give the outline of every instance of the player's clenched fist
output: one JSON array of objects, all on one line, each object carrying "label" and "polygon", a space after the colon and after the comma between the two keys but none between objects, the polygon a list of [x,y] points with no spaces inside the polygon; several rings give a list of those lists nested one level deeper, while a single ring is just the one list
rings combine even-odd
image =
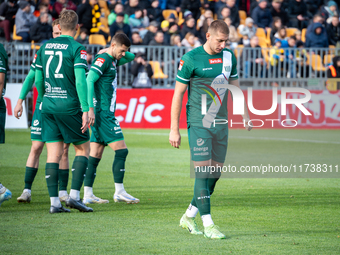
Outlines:
[{"label": "player's clenched fist", "polygon": [[172,130],[169,135],[169,141],[171,145],[172,146],[176,148],[180,148],[179,147],[181,143],[181,136],[179,132],[180,131],[174,131]]}]

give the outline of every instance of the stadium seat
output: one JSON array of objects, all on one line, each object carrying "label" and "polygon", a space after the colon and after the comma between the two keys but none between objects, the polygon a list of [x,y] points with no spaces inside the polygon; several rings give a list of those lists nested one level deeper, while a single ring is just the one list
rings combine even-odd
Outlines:
[{"label": "stadium seat", "polygon": [[162,70],[159,62],[157,61],[149,61],[150,64],[152,68],[154,73],[152,77],[152,78],[156,79],[160,78],[158,79],[163,79],[168,78],[168,75],[165,75]]},{"label": "stadium seat", "polygon": [[269,39],[269,41],[268,42],[266,31],[262,28],[257,28],[256,33],[256,35],[259,39],[262,38],[266,41],[267,44],[271,44]]},{"label": "stadium seat", "polygon": [[240,25],[241,24],[245,24],[245,19],[246,21],[247,16],[246,12],[242,10],[239,10]]},{"label": "stadium seat", "polygon": [[17,35],[16,32],[16,25],[14,25],[13,28],[13,37],[12,35],[14,41],[15,40],[20,40],[18,41],[22,40],[22,37]]},{"label": "stadium seat", "polygon": [[39,50],[40,48],[40,46],[35,44],[34,40],[32,40],[31,43],[31,49],[33,50],[36,49],[34,50]]},{"label": "stadium seat", "polygon": [[297,29],[298,28],[286,28],[286,36],[289,37],[293,35],[294,35],[294,34]]},{"label": "stadium seat", "polygon": [[183,18],[183,14],[181,11],[179,14],[178,20],[178,24],[177,22],[178,26],[180,26],[184,23],[185,19]]},{"label": "stadium seat", "polygon": [[262,37],[258,37],[259,41],[259,46],[262,48],[268,48],[268,43],[266,38]]},{"label": "stadium seat", "polygon": [[107,45],[106,41],[104,36],[100,34],[91,34],[89,37],[89,44],[93,44],[105,46]]},{"label": "stadium seat", "polygon": [[332,60],[334,56],[333,54],[326,54],[325,56],[324,54],[324,58],[323,61],[325,65],[332,64]]},{"label": "stadium seat", "polygon": [[262,49],[262,54],[267,64],[267,66],[268,68],[270,63],[269,62],[270,58],[269,55],[270,49]]},{"label": "stadium seat", "polygon": [[322,61],[320,56],[316,54],[313,54],[312,56],[311,63],[312,69],[315,71],[326,71],[327,69],[323,66]]},{"label": "stadium seat", "polygon": [[110,34],[110,27],[109,29],[107,18],[100,18],[101,26],[99,27],[100,29],[101,30],[106,33],[109,34]]},{"label": "stadium seat", "polygon": [[100,7],[104,9],[108,9],[107,2],[103,0],[99,0],[98,3]]},{"label": "stadium seat", "polygon": [[305,42],[306,40],[306,33],[307,29],[305,27],[303,30],[302,28],[301,38],[302,42]]},{"label": "stadium seat", "polygon": [[80,27],[79,27],[74,37],[75,40],[79,37],[80,33]]},{"label": "stadium seat", "polygon": [[271,32],[271,28],[268,28],[267,31],[267,38],[266,36],[268,44],[269,45],[271,45],[271,43],[272,45],[270,36]]},{"label": "stadium seat", "polygon": [[177,19],[178,17],[178,15],[176,10],[166,9],[168,10],[163,10],[162,14],[163,14],[164,19],[166,19],[172,14],[174,14]]},{"label": "stadium seat", "polygon": [[239,56],[241,56],[243,48],[244,48],[244,45],[239,45],[235,48],[234,49],[234,54],[236,58]]}]

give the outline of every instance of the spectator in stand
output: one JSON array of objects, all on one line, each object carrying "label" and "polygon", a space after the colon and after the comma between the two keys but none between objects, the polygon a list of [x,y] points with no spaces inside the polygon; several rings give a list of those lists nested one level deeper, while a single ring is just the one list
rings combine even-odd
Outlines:
[{"label": "spectator in stand", "polygon": [[201,15],[198,22],[197,23],[199,29],[201,29],[203,25],[205,20],[208,18],[213,18],[213,12],[211,10],[207,10],[204,12],[205,13]]},{"label": "spectator in stand", "polygon": [[[147,28],[149,25],[149,19],[147,15],[143,15],[143,11],[141,9],[137,9],[134,14],[129,17],[129,21],[131,29],[132,30],[136,28],[137,29],[143,30]],[[124,21],[123,22],[124,24]]]},{"label": "spectator in stand", "polygon": [[109,0],[107,1],[108,7],[108,8],[110,11],[111,13],[113,11],[115,7],[118,3],[118,1],[116,0]]},{"label": "spectator in stand", "polygon": [[264,56],[263,58],[261,47],[259,45],[259,40],[257,36],[253,36],[250,40],[250,47],[245,47],[241,55],[241,67],[244,67],[244,77],[247,78],[255,78],[263,77],[263,72],[264,68],[261,67],[265,64]]},{"label": "spectator in stand", "polygon": [[267,29],[271,27],[272,23],[272,16],[270,11],[267,7],[267,0],[260,0],[258,6],[253,10],[252,17],[256,26],[260,28]]},{"label": "spectator in stand", "polygon": [[182,0],[181,5],[181,12],[184,14],[185,11],[188,10],[192,13],[193,17],[195,20],[199,19],[200,15],[201,15],[201,11],[200,10],[201,4],[200,0]]},{"label": "spectator in stand", "polygon": [[132,86],[134,88],[144,88],[148,87],[149,88],[152,86],[150,78],[152,77],[153,73],[153,71],[151,65],[145,60],[145,56],[143,53],[139,52],[140,53],[137,53],[133,63],[131,66],[131,73],[134,77],[134,80]]},{"label": "spectator in stand", "polygon": [[321,15],[328,24],[331,23],[332,17],[335,15],[339,16],[339,12],[337,3],[334,1],[329,1],[327,4],[327,5],[322,6],[320,12]]},{"label": "spectator in stand", "polygon": [[171,37],[170,41],[170,45],[173,46],[182,47],[181,40],[181,39],[180,35],[176,34],[173,34]]},{"label": "spectator in stand", "polygon": [[[275,39],[275,44],[270,51],[270,55],[271,73],[273,77],[278,78],[279,76],[279,72],[281,75],[282,77],[281,70],[283,66],[284,57],[285,57],[283,53],[284,53],[282,49],[281,48],[281,42],[279,39]],[[279,85],[275,82],[271,85],[276,87]]]},{"label": "spectator in stand", "polygon": [[[131,44],[135,46],[142,45],[143,45],[141,37],[139,33],[139,32],[135,31],[137,32],[132,32],[131,43]],[[135,54],[139,52],[145,53],[145,47],[141,46],[142,47],[136,47],[130,48],[130,52]]]},{"label": "spectator in stand", "polygon": [[299,46],[301,41],[302,45],[304,45],[302,41],[302,34],[300,30],[296,30],[294,33],[294,36],[296,40],[296,44],[297,46],[299,43]]},{"label": "spectator in stand", "polygon": [[232,18],[228,17],[224,20],[227,25],[228,25],[229,29],[229,34],[230,48],[236,48],[240,40],[239,36],[236,29],[231,23],[231,19]]},{"label": "spectator in stand", "polygon": [[293,36],[292,36],[288,38],[288,47],[289,48],[285,49],[286,63],[286,70],[289,71],[289,78],[296,78],[296,66],[297,66],[295,50],[296,50],[296,38]]},{"label": "spectator in stand", "polygon": [[[109,26],[113,24],[113,23],[116,19],[117,13],[123,13],[124,9],[122,4],[121,3],[117,3],[114,8],[111,12],[108,17],[108,24]],[[124,17],[124,23],[129,25],[129,15],[125,14]]]},{"label": "spectator in stand", "polygon": [[52,26],[53,19],[51,13],[50,15],[49,9],[47,4],[43,3],[38,6],[38,10],[35,11],[34,14],[36,17],[40,17],[41,13],[47,13],[48,15],[48,24]]},{"label": "spectator in stand", "polygon": [[306,34],[306,40],[305,47],[308,48],[316,48],[327,47],[329,46],[327,32],[325,37],[323,31],[325,30],[321,23],[314,23],[312,28],[312,32],[308,34]]},{"label": "spectator in stand", "polygon": [[92,24],[92,20],[93,16],[92,13],[93,5],[97,4],[96,3],[96,0],[83,0],[81,4],[77,7],[77,12],[79,20],[78,22],[82,28],[86,28],[91,34]]},{"label": "spectator in stand", "polygon": [[195,19],[193,18],[188,18],[185,22],[182,28],[181,33],[182,37],[184,38],[187,33],[190,32],[195,35],[195,37],[199,38],[200,36],[196,28],[196,27]]},{"label": "spectator in stand", "polygon": [[75,40],[78,42],[84,45],[85,43],[85,45],[89,44],[89,31],[85,28],[80,28],[80,33],[77,39]]},{"label": "spectator in stand", "polygon": [[64,11],[64,9],[76,11],[77,10],[77,6],[70,0],[57,0],[54,5],[53,8],[58,16],[59,16],[63,9]]},{"label": "spectator in stand", "polygon": [[2,2],[0,5],[0,26],[4,31],[6,41],[10,42],[11,40],[11,31],[14,25],[15,21],[15,16],[19,8],[19,7],[16,0],[8,0],[8,2]]},{"label": "spectator in stand", "polygon": [[142,9],[143,11],[149,8],[150,8],[150,2],[147,0],[140,0],[142,1],[136,0],[129,0],[128,4],[124,6],[124,13],[130,16],[135,13],[136,10],[138,9]]},{"label": "spectator in stand", "polygon": [[165,46],[164,39],[164,35],[162,31],[157,31],[155,34],[154,39],[148,44],[151,46],[157,46],[147,50],[150,51],[150,59],[153,60],[157,61],[162,62],[165,60],[164,57],[164,51],[162,46]]},{"label": "spectator in stand", "polygon": [[291,0],[291,1],[288,8],[288,12],[290,20],[290,24],[291,26],[299,29],[300,30],[307,27],[308,21],[307,6],[303,0]]},{"label": "spectator in stand", "polygon": [[208,28],[210,25],[214,20],[213,18],[206,18],[203,23],[203,25],[200,31],[200,33],[203,45],[207,40],[206,37],[206,34],[208,30]]},{"label": "spectator in stand", "polygon": [[49,24],[48,23],[49,14],[47,13],[41,13],[39,18],[35,24],[30,28],[30,34],[31,40],[35,40],[33,41],[39,43],[44,43],[50,39],[52,38],[52,32],[53,30],[51,25]]},{"label": "spectator in stand", "polygon": [[340,41],[340,32],[339,17],[338,15],[334,15],[332,18],[331,23],[326,26],[328,37],[329,45],[337,45],[337,42]]},{"label": "spectator in stand", "polygon": [[226,5],[226,0],[216,0],[214,9],[214,13],[217,14],[218,14],[218,13],[220,9],[221,8]]},{"label": "spectator in stand", "polygon": [[19,8],[16,14],[15,20],[16,30],[17,35],[22,37],[22,41],[25,42],[29,42],[31,41],[30,36],[30,28],[36,23],[37,19],[31,12],[31,5],[27,2],[22,0],[19,4]]},{"label": "spectator in stand", "polygon": [[151,9],[150,7],[147,11],[147,14],[150,20],[151,21],[155,21],[153,20],[160,22],[164,19],[162,13],[163,10],[159,7],[159,0],[152,0],[151,3]]},{"label": "spectator in stand", "polygon": [[289,18],[288,14],[282,7],[282,0],[273,0],[272,4],[270,8],[270,9],[273,19],[276,17],[279,17],[281,20],[283,26],[288,27],[289,25]]},{"label": "spectator in stand", "polygon": [[[328,70],[327,71],[327,78],[340,78],[340,56],[335,56],[332,60],[333,64],[329,66]],[[337,90],[340,90],[340,84],[338,81],[337,84]]]},{"label": "spectator in stand", "polygon": [[193,34],[190,32],[188,32],[185,37],[181,42],[181,45],[190,49],[191,50],[200,46],[201,46],[201,45],[200,41],[195,38],[194,34]]},{"label": "spectator in stand", "polygon": [[250,16],[252,16],[253,10],[257,7],[260,0],[256,0],[255,2],[254,0],[252,1],[251,2],[249,10]]},{"label": "spectator in stand", "polygon": [[164,35],[164,42],[168,45],[170,45],[170,39],[171,35],[169,33],[169,22],[167,20],[163,20],[161,24],[161,30],[163,31]]},{"label": "spectator in stand", "polygon": [[150,22],[150,23],[148,31],[143,38],[143,45],[149,45],[149,44],[153,39],[155,35],[158,30],[159,23],[157,21],[154,21]]},{"label": "spectator in stand", "polygon": [[236,0],[228,0],[226,1],[226,5],[230,10],[230,17],[232,21],[232,25],[236,27],[238,27],[240,23],[239,12],[239,10],[235,3],[236,3]]},{"label": "spectator in stand", "polygon": [[275,38],[275,42],[277,38],[279,41],[280,39],[281,44],[281,48],[287,48],[288,46],[288,41],[286,29],[283,27],[282,26],[274,36]]},{"label": "spectator in stand", "polygon": [[178,14],[180,11],[181,13],[181,0],[167,0],[166,7],[166,9],[176,10]]},{"label": "spectator in stand", "polygon": [[245,25],[241,24],[238,28],[239,33],[242,35],[242,39],[241,39],[240,43],[246,46],[250,45],[250,37],[251,39],[254,35],[255,36],[257,28],[254,26],[254,22],[252,18],[248,17],[245,21]]},{"label": "spectator in stand", "polygon": [[[323,24],[325,20],[324,19],[320,14],[315,14],[317,15],[314,15],[312,22],[307,28],[306,35],[310,33],[312,33],[312,29],[315,23],[319,23]],[[326,31],[325,32],[326,34]]]},{"label": "spectator in stand", "polygon": [[130,26],[124,23],[124,13],[118,13],[115,21],[110,27],[110,32],[111,38],[119,31],[121,31],[126,34],[130,39],[131,37],[131,30]]},{"label": "spectator in stand", "polygon": [[316,14],[318,11],[320,6],[321,7],[323,3],[323,2],[327,2],[327,0],[326,1],[322,0],[305,0],[305,2],[307,6],[307,12],[308,12],[310,16],[312,16]]},{"label": "spectator in stand", "polygon": [[170,23],[169,24],[169,28],[168,32],[170,35],[171,36],[175,34],[179,34],[179,27],[176,23],[172,22]]},{"label": "spectator in stand", "polygon": [[271,44],[272,45],[276,44],[275,43],[275,34],[278,33],[278,32],[282,26],[281,18],[277,17],[274,17],[271,30],[270,34]]},{"label": "spectator in stand", "polygon": [[226,6],[222,7],[222,8],[219,14],[218,15],[218,19],[220,19],[224,20],[225,18],[230,17],[231,13],[230,9]]},{"label": "spectator in stand", "polygon": [[167,19],[168,22],[169,20],[169,23],[178,23],[178,21],[173,13],[171,13]]}]

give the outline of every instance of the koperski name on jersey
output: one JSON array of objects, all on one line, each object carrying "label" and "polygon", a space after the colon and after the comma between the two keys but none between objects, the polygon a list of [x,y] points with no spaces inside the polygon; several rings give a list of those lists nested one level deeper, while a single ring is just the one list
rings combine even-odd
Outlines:
[{"label": "koperski name on jersey", "polygon": [[45,47],[45,49],[62,49],[66,50],[67,49],[69,45],[67,44],[51,43],[47,43]]}]

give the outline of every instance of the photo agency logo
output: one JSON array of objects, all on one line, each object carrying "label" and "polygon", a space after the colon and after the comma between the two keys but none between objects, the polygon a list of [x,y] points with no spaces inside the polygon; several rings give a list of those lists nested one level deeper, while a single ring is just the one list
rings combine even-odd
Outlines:
[{"label": "photo agency logo", "polygon": [[[243,118],[243,122],[235,122],[231,117],[229,120],[225,118],[219,118],[218,115],[221,107],[226,107],[226,100],[223,100],[229,89],[233,102],[233,115],[245,115],[245,96],[240,88],[230,84],[228,80],[224,74],[220,74],[208,85],[206,81],[202,80],[199,82],[200,86],[201,98],[201,115],[203,115],[203,126],[208,127],[220,125],[225,125],[229,123],[231,127],[238,125],[238,128],[241,124],[245,127],[247,125],[254,127],[263,127],[266,121],[271,123],[271,127],[274,127],[274,122],[278,121],[282,127],[296,127],[298,124],[298,120],[290,118],[288,119],[265,119],[267,118],[252,119],[248,120],[248,124]],[[276,87],[272,87],[272,98],[262,98],[262,100],[271,100],[272,104],[269,109],[263,110],[255,109],[253,101],[253,89],[249,86],[247,89],[247,103],[249,111],[255,115],[260,116],[268,116],[274,113],[277,109],[279,104],[277,100],[280,100],[281,107],[281,116],[286,118],[287,112],[287,106],[291,105],[307,116],[312,115],[303,104],[309,102],[311,98],[311,93],[307,89],[301,88],[281,88],[281,95],[278,95],[278,91]],[[292,93],[301,95],[297,98],[291,98],[287,97],[288,93],[290,96]]]}]

